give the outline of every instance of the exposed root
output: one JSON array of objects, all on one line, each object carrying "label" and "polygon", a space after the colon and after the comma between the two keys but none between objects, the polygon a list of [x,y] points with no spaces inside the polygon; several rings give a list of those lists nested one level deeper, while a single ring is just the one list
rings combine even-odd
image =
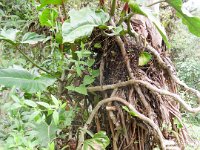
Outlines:
[{"label": "exposed root", "polygon": [[193,113],[197,113],[200,112],[200,107],[194,108],[193,109],[190,105],[186,104],[186,103],[180,96],[176,94],[163,89],[160,89],[153,85],[145,81],[141,80],[135,80],[133,79],[125,82],[121,82],[116,84],[100,86],[93,87],[89,87],[88,90],[89,92],[102,91],[118,88],[123,87],[134,84],[140,84],[144,86],[150,90],[154,92],[156,92],[162,95],[164,95],[168,96],[173,97],[175,101],[179,102],[184,108],[185,109],[189,112]]},{"label": "exposed root", "polygon": [[79,140],[77,150],[81,150],[82,145],[84,141],[84,136],[88,128],[88,127],[91,123],[96,113],[97,113],[101,106],[105,104],[113,101],[117,101],[125,105],[126,106],[132,111],[136,114],[136,117],[147,123],[155,130],[160,141],[161,148],[164,150],[166,150],[166,144],[168,144],[166,140],[164,138],[162,134],[162,133],[159,128],[152,120],[140,113],[129,103],[125,100],[119,97],[112,97],[100,101],[93,110],[90,115],[84,126],[80,131]]},{"label": "exposed root", "polygon": [[[177,93],[177,84],[183,87],[187,91],[191,92],[197,96],[200,101],[200,92],[194,89],[189,87],[178,79],[175,74],[174,68],[164,55],[161,57],[162,49],[158,51],[149,44],[141,40],[143,37],[134,31],[134,42],[132,42],[133,38],[129,36],[119,37],[121,36],[110,37],[106,41],[103,33],[103,41],[99,36],[97,42],[101,41],[102,47],[101,51],[98,54],[98,59],[95,68],[100,68],[100,79],[95,84],[100,86],[88,87],[88,91],[91,95],[95,92],[102,96],[102,100],[91,106],[95,106],[84,126],[80,131],[78,146],[77,150],[80,150],[84,141],[86,131],[92,123],[93,118],[95,117],[97,113],[101,116],[98,121],[98,127],[101,122],[101,130],[106,130],[112,141],[112,145],[109,149],[119,150],[117,149],[130,150],[150,150],[154,148],[159,144],[162,149],[183,149],[185,144],[187,141],[187,137],[185,133],[185,129],[178,129],[174,122],[174,116],[181,122],[181,116],[179,108],[179,103],[186,110],[189,112],[196,113],[200,112],[200,106],[195,108],[192,107],[185,102]],[[146,66],[138,67],[138,60],[141,49],[149,52],[156,58],[150,62]],[[116,102],[119,102],[126,106],[137,115],[132,117],[128,113],[123,111],[120,104]],[[115,26],[114,22],[111,18],[110,25]],[[130,26],[129,30],[133,30],[134,28]],[[93,47],[91,43],[89,47]],[[106,116],[105,114],[105,110],[107,110]]]},{"label": "exposed root", "polygon": [[170,63],[167,61],[164,62],[160,55],[154,48],[149,45],[146,47],[147,51],[150,51],[155,57],[159,64],[163,69],[167,70],[168,74],[170,75],[174,82],[175,82],[181,86],[187,91],[189,91],[193,93],[198,97],[200,103],[200,93],[199,91],[188,86],[183,82],[181,81],[180,80],[174,73],[173,68],[172,68]]}]

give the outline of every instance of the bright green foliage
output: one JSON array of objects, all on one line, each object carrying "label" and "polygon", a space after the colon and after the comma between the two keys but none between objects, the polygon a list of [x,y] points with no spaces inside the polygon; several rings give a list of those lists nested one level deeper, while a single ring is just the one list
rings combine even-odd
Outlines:
[{"label": "bright green foliage", "polygon": [[10,42],[11,43],[15,43],[16,42],[16,38],[18,32],[19,34],[19,30],[15,29],[11,29],[5,30],[7,29],[1,29],[0,34],[0,40],[4,40]]},{"label": "bright green foliage", "polygon": [[168,48],[169,46],[170,48],[170,44],[169,44],[167,36],[164,28],[159,21],[147,7],[141,7],[136,3],[132,1],[130,1],[129,4],[130,7],[133,12],[137,14],[143,15],[150,19],[151,22],[152,20],[153,24],[154,24],[161,35],[164,41]]},{"label": "bright green foliage", "polygon": [[30,73],[26,70],[16,69],[0,69],[0,83],[1,85],[5,85],[7,87],[12,87],[14,86],[22,89],[30,93],[36,93],[34,92],[44,91],[48,86],[52,85],[55,81],[55,79],[54,78],[42,77],[37,77],[37,76]]},{"label": "bright green foliage", "polygon": [[87,75],[86,75],[83,80],[83,84],[86,85],[88,85],[94,82],[95,79],[91,76]]},{"label": "bright green foliage", "polygon": [[31,32],[29,32],[25,34],[22,39],[21,43],[35,44],[39,42],[42,42],[46,39],[44,35],[38,35],[37,33]]},{"label": "bright green foliage", "polygon": [[199,37],[200,37],[200,19],[199,17],[195,17],[189,14],[187,13],[189,12],[186,12],[182,11],[182,0],[167,0],[167,3],[173,7],[177,12],[177,14],[182,20],[183,24],[187,25],[188,28],[191,33]]},{"label": "bright green foliage", "polygon": [[151,59],[152,58],[151,54],[150,54],[147,52],[143,52],[140,54],[139,61],[139,66],[143,66],[147,64]]},{"label": "bright green foliage", "polygon": [[87,88],[83,85],[81,85],[77,87],[73,86],[67,86],[66,88],[71,91],[74,91],[81,94],[86,95],[87,95]]},{"label": "bright green foliage", "polygon": [[134,117],[138,116],[136,112],[129,110],[130,109],[126,106],[121,107],[126,111],[132,116]]},{"label": "bright green foliage", "polygon": [[103,25],[108,21],[109,17],[109,15],[102,10],[100,11],[96,11],[91,9],[87,7],[77,11],[78,10],[72,10],[69,12],[70,20],[65,22],[62,27],[62,30],[63,42],[74,43],[75,40],[81,38],[85,37],[90,36],[94,28],[95,27],[99,27],[97,26]]},{"label": "bright green foliage", "polygon": [[[66,103],[62,104],[62,102],[51,95],[53,104],[49,104],[43,101],[37,102],[30,100],[23,99],[25,97],[19,98],[16,96],[11,94],[11,100],[7,102],[0,106],[2,112],[6,111],[8,116],[5,123],[4,120],[5,118],[0,119],[0,145],[5,149],[18,149],[19,147],[22,149],[35,149],[35,147],[40,149],[48,147],[51,142],[57,137],[57,131],[58,131],[71,125],[71,121],[72,121],[74,117],[74,113],[75,109],[71,109],[68,111],[65,110],[66,106]],[[53,114],[54,110],[58,112],[58,124],[55,124],[55,119],[53,118]],[[48,105],[48,108],[42,107],[37,103],[42,103]],[[49,122],[47,120],[50,118]],[[52,115],[52,120],[51,118]]]},{"label": "bright green foliage", "polygon": [[48,8],[46,8],[46,10],[45,8],[39,16],[39,20],[41,25],[43,26],[54,27],[55,25],[56,19],[58,16],[58,12],[56,10]]},{"label": "bright green foliage", "polygon": [[92,52],[86,49],[85,48],[83,43],[81,43],[81,50],[77,51],[76,52],[78,59],[76,60],[71,60],[71,62],[75,63],[74,69],[76,70],[77,74],[77,76],[81,77],[83,76],[82,71],[87,71],[91,74],[89,75],[85,75],[82,82],[83,83],[78,86],[70,85],[69,84],[66,88],[71,91],[74,91],[81,94],[86,95],[87,95],[87,86],[91,85],[95,80],[96,77],[99,76],[99,70],[95,70],[91,68],[95,61],[95,60],[90,58],[90,57],[92,54]]},{"label": "bright green foliage", "polygon": [[177,125],[178,130],[179,129],[183,128],[183,126],[182,122],[180,122],[177,118],[173,118],[174,124]]},{"label": "bright green foliage", "polygon": [[89,139],[85,140],[83,144],[83,148],[81,149],[86,150],[98,150],[96,149],[101,150],[105,150],[108,145],[109,145],[110,141],[108,137],[107,137],[105,132],[101,131],[95,134],[94,135],[91,139]]}]

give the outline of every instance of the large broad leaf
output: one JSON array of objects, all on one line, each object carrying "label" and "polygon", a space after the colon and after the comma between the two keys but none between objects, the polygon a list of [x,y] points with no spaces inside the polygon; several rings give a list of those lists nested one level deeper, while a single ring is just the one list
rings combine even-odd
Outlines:
[{"label": "large broad leaf", "polygon": [[7,29],[1,29],[0,32],[0,40],[4,40],[9,42],[12,43],[16,43],[16,36],[19,31],[20,30],[15,29],[11,29],[5,30]]},{"label": "large broad leaf", "polygon": [[77,39],[87,36],[90,36],[95,26],[96,27],[102,25],[104,25],[109,19],[109,14],[105,13],[103,10],[99,11],[98,12],[87,7],[77,11],[78,10],[71,10],[69,13],[70,19],[68,22],[64,22],[62,28],[62,30],[63,42],[67,42],[72,43]]},{"label": "large broad leaf", "polygon": [[110,141],[108,137],[107,137],[105,132],[101,131],[95,134],[94,135],[92,138],[84,141],[82,150],[105,150],[108,145],[109,145]]},{"label": "large broad leaf", "polygon": [[45,122],[43,121],[39,124],[35,124],[35,130],[34,128],[35,134],[34,136],[39,140],[39,142],[41,145],[46,147],[48,144],[56,138],[56,131],[58,131],[58,129],[56,125],[55,125],[53,121],[52,121],[50,125],[49,125]]},{"label": "large broad leaf", "polygon": [[48,8],[47,8],[43,10],[41,14],[40,12],[39,18],[40,24],[43,26],[54,27],[55,25],[56,19],[58,16],[58,12],[56,10]]},{"label": "large broad leaf", "polygon": [[42,77],[38,77],[30,73],[26,70],[18,69],[0,69],[0,84],[5,86],[8,87],[12,87],[14,86],[22,89],[26,91],[26,92],[33,93],[45,90],[46,88],[54,83],[56,79],[52,78]]},{"label": "large broad leaf", "polygon": [[170,44],[169,44],[167,36],[164,28],[161,24],[159,20],[155,17],[149,8],[145,7],[141,7],[136,3],[134,1],[130,1],[129,4],[130,7],[133,12],[137,14],[143,15],[150,19],[156,27],[159,32],[161,35],[165,43],[168,48],[170,47]]},{"label": "large broad leaf", "polygon": [[21,43],[36,44],[36,43],[44,41],[46,39],[44,35],[38,35],[37,33],[31,32],[29,32],[25,34],[22,39]]},{"label": "large broad leaf", "polygon": [[170,5],[177,11],[177,15],[181,18],[183,23],[186,25],[187,25],[188,28],[191,33],[199,37],[200,37],[200,19],[199,17],[195,17],[190,14],[185,10],[182,9],[182,0],[167,0],[166,2]]}]

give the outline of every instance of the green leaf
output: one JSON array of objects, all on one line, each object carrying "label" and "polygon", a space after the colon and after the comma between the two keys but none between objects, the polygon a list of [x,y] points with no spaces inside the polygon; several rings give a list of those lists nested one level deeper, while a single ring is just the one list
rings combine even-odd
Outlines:
[{"label": "green leaf", "polygon": [[44,26],[50,27],[54,27],[56,22],[56,18],[58,17],[58,12],[56,10],[48,8],[46,8],[46,10],[45,8],[39,16],[39,20],[41,25]]},{"label": "green leaf", "polygon": [[99,76],[100,72],[99,70],[91,70],[90,74],[91,74],[94,78]]},{"label": "green leaf", "polygon": [[101,131],[95,134],[94,135],[91,139],[85,140],[83,144],[83,150],[105,150],[106,148],[110,143],[110,141],[108,137],[107,137],[105,132]]},{"label": "green leaf", "polygon": [[51,96],[51,97],[53,101],[53,103],[57,106],[59,106],[59,102],[57,98],[52,95]]},{"label": "green leaf", "polygon": [[35,93],[40,91],[44,91],[47,87],[53,84],[53,83],[57,80],[53,78],[41,77],[37,77],[37,76],[30,73],[26,70],[18,69],[14,69],[11,68],[7,69],[0,69],[0,85],[3,85],[7,87],[12,87],[14,86],[22,89],[26,91],[27,92],[31,93]]},{"label": "green leaf", "polygon": [[87,62],[88,67],[93,67],[91,66],[95,63],[95,59],[89,59]]},{"label": "green leaf", "polygon": [[41,145],[46,147],[46,145],[47,147],[49,143],[56,138],[56,132],[58,129],[54,123],[52,121],[50,125],[49,125],[45,122],[43,121],[39,124],[35,124],[35,129],[34,129],[36,132],[35,138],[39,140],[39,142]]},{"label": "green leaf", "polygon": [[58,125],[59,123],[59,114],[56,109],[53,113],[53,118],[55,125]]},{"label": "green leaf", "polygon": [[77,87],[71,86],[67,86],[66,88],[71,91],[74,91],[81,94],[86,95],[87,95],[87,87],[86,89],[85,85],[81,85]]},{"label": "green leaf", "polygon": [[50,108],[50,105],[48,103],[44,102],[38,102],[36,103],[48,109]]},{"label": "green leaf", "polygon": [[55,5],[59,4],[63,4],[62,3],[63,0],[40,0],[40,3],[44,5],[51,4]]},{"label": "green leaf", "polygon": [[167,36],[164,28],[161,24],[159,20],[157,20],[157,19],[153,14],[149,8],[145,7],[140,7],[138,4],[131,0],[129,3],[129,5],[131,9],[134,13],[142,15],[150,19],[156,27],[159,32],[161,35],[167,47],[170,48],[170,45],[168,41],[168,37]]},{"label": "green leaf", "polygon": [[134,116],[138,116],[136,112],[132,111],[131,112],[127,106],[122,106],[122,108],[130,114],[130,115],[136,117]]},{"label": "green leaf", "polygon": [[33,107],[37,107],[37,105],[34,101],[28,100],[24,100],[24,103],[29,106]]},{"label": "green leaf", "polygon": [[93,45],[95,46],[93,47],[98,49],[102,47],[101,44],[102,43],[96,43]]},{"label": "green leaf", "polygon": [[34,120],[36,117],[40,115],[40,111],[34,111],[29,117],[30,120]]},{"label": "green leaf", "polygon": [[73,86],[67,86],[66,88],[71,91],[75,91],[75,87]]},{"label": "green leaf", "polygon": [[174,123],[175,124],[176,124],[178,129],[179,129],[183,128],[183,124],[175,117],[174,119],[173,117]]},{"label": "green leaf", "polygon": [[187,25],[188,28],[191,33],[199,37],[200,37],[200,19],[199,17],[195,17],[190,14],[187,13],[189,12],[183,11],[182,6],[182,0],[166,0],[167,3],[174,8],[177,12],[177,16],[179,16],[182,20],[183,24]]},{"label": "green leaf", "polygon": [[87,87],[86,89],[85,85],[81,85],[77,87],[75,87],[75,91],[81,94],[86,95],[87,95]]},{"label": "green leaf", "polygon": [[151,54],[150,54],[147,52],[143,52],[140,54],[139,61],[139,66],[143,66],[147,64],[151,59],[152,58]]},{"label": "green leaf", "polygon": [[22,39],[21,43],[35,44],[39,42],[42,42],[46,39],[44,35],[38,35],[37,33],[31,32],[29,32],[25,34]]},{"label": "green leaf", "polygon": [[0,40],[4,40],[13,44],[16,43],[16,39],[17,33],[21,32],[20,31],[16,29],[11,29],[5,30],[7,29],[1,29],[0,34]]},{"label": "green leaf", "polygon": [[83,80],[83,84],[86,85],[88,85],[94,82],[95,79],[92,77],[88,75],[86,75]]},{"label": "green leaf", "polygon": [[97,12],[87,7],[85,8],[80,9],[82,10],[71,10],[69,13],[70,19],[68,22],[64,22],[62,28],[62,30],[63,42],[74,43],[75,40],[81,38],[85,37],[90,36],[94,28],[104,24],[109,20],[109,14],[104,12],[103,10]]},{"label": "green leaf", "polygon": [[48,149],[49,150],[55,150],[55,145],[54,140],[53,142],[49,144]]}]

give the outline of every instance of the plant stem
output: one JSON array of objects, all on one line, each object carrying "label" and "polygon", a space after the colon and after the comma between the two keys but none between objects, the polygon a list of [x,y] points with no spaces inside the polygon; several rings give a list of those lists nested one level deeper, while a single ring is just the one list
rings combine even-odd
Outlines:
[{"label": "plant stem", "polygon": [[117,2],[117,0],[113,0],[112,3],[110,14],[111,17],[113,17],[115,13],[116,6]]},{"label": "plant stem", "polygon": [[165,0],[161,0],[156,2],[155,2],[151,4],[147,5],[147,7],[150,7],[159,3],[165,2]]},{"label": "plant stem", "polygon": [[52,75],[52,73],[47,70],[43,68],[38,65],[30,58],[21,50],[17,47],[17,50],[30,62],[35,66],[41,70],[47,73],[48,74],[49,74],[53,76],[55,75]]},{"label": "plant stem", "polygon": [[64,0],[62,0],[62,5],[64,16],[64,20],[67,19],[67,14],[64,3]]}]

